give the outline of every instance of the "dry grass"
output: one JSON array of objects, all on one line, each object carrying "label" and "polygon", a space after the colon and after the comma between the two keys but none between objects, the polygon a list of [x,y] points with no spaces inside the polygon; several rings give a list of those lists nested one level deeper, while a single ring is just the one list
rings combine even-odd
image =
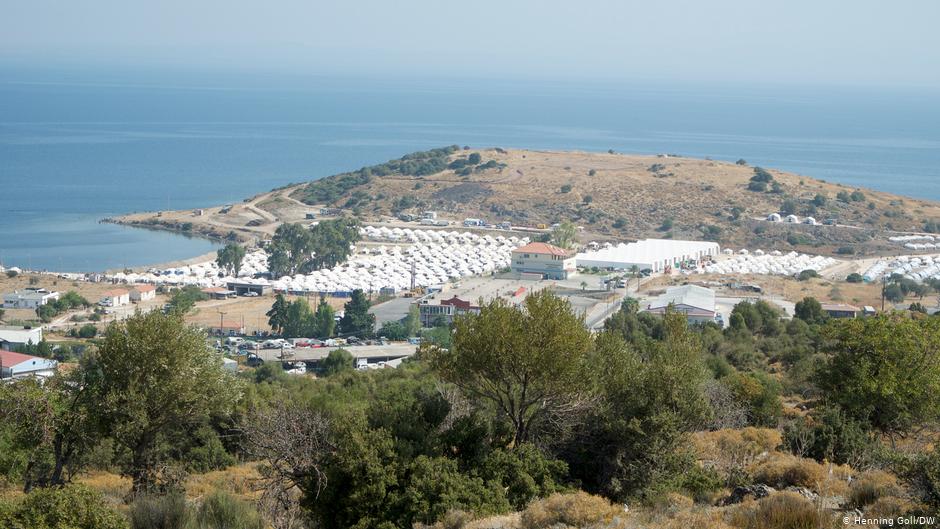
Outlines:
[{"label": "dry grass", "polygon": [[[677,238],[701,237],[703,224],[722,227],[721,242],[732,247],[759,247],[785,240],[788,232],[798,232],[817,239],[822,246],[818,251],[831,251],[844,244],[856,244],[862,248],[887,252],[897,249],[880,237],[865,241],[865,234],[878,232],[890,223],[895,229],[919,229],[923,219],[940,218],[940,204],[866,190],[866,201],[846,204],[835,202],[837,192],[853,189],[775,170],[770,170],[784,193],[754,193],[746,189],[754,167],[701,159],[577,152],[557,152],[489,149],[476,151],[486,160],[506,164],[502,170],[493,169],[463,177],[449,170],[425,177],[379,177],[346,193],[363,193],[374,198],[362,208],[370,222],[391,214],[395,200],[405,196],[416,198],[424,209],[434,209],[453,219],[482,216],[529,226],[575,217],[588,238],[637,238],[663,235],[657,230],[666,218],[675,220],[672,234]],[[305,212],[315,208],[298,203],[291,195],[300,185],[255,196],[248,202],[235,204],[231,211],[223,215],[218,207],[208,208],[204,216],[193,216],[193,210],[126,215],[118,220],[128,223],[155,222],[176,230],[183,223],[192,223],[192,231],[221,237],[233,231],[242,239],[268,238],[280,222],[302,222]],[[864,228],[859,230],[829,226],[773,225],[766,223],[764,235],[753,232],[759,221],[750,220],[778,210],[787,195],[807,201],[819,192],[828,195],[831,203],[816,215],[820,218],[834,216],[846,223]],[[730,216],[733,207],[744,211],[739,221],[731,222]],[[612,228],[619,216],[626,219],[626,228]],[[569,192],[561,192],[562,185],[572,186]],[[341,205],[349,197],[345,196],[336,201]]]},{"label": "dry grass", "polygon": [[852,474],[851,468],[843,466],[828,464],[821,464],[813,460],[796,457],[791,455],[778,454],[766,460],[751,465],[749,471],[752,478],[755,482],[765,484],[777,488],[785,488],[791,486],[804,487],[824,495],[844,495],[848,490],[847,478]]},{"label": "dry grass", "polygon": [[619,527],[626,527],[626,514],[623,507],[612,504],[606,499],[579,491],[575,493],[561,494],[554,494],[545,499],[533,502],[521,513],[520,524],[520,529],[543,529],[549,527],[569,527],[578,528],[601,527],[612,529]]},{"label": "dry grass", "polygon": [[918,506],[906,499],[893,496],[881,496],[870,505],[863,510],[868,518],[895,518],[918,508]]},{"label": "dry grass", "polygon": [[849,501],[852,506],[856,508],[861,508],[874,503],[882,497],[897,496],[901,495],[901,488],[898,484],[896,477],[888,473],[878,470],[872,470],[864,473],[851,483],[849,493]]},{"label": "dry grass", "polygon": [[767,497],[755,502],[749,502],[735,509],[730,516],[730,521],[732,525],[741,529],[834,529],[842,526],[841,521],[831,512],[824,509],[796,493],[788,492],[782,492]]},{"label": "dry grass", "polygon": [[[254,481],[260,477],[257,468],[257,463],[244,463],[223,470],[191,475],[187,478],[184,486],[187,498],[191,500],[196,500],[207,496],[216,491],[225,491],[242,500],[253,500],[257,497],[252,485]],[[131,490],[131,480],[116,474],[105,472],[94,472],[82,476],[76,481],[102,493],[106,498],[115,503],[122,503]]]},{"label": "dry grass", "polygon": [[697,458],[704,467],[715,469],[726,481],[738,476],[743,476],[747,467],[759,459],[773,453],[782,441],[780,433],[776,430],[749,427],[741,429],[730,429],[702,432],[698,432],[693,435],[693,445]]}]

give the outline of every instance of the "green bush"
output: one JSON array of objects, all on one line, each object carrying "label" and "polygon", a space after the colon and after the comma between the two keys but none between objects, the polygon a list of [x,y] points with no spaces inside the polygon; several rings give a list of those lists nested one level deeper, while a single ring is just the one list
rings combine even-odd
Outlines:
[{"label": "green bush", "polygon": [[850,283],[860,283],[864,281],[864,279],[862,275],[858,273],[853,273],[851,274],[850,274],[846,277],[846,281]]},{"label": "green bush", "polygon": [[126,529],[128,526],[126,518],[107,505],[101,494],[87,487],[80,485],[72,485],[67,487],[57,488],[44,488],[33,491],[18,502],[0,508],[0,514],[4,514],[5,527],[20,529]]},{"label": "green bush", "polygon": [[192,513],[186,502],[185,497],[181,494],[162,495],[140,496],[130,505],[129,517],[132,529],[182,529],[190,527],[193,520]]}]

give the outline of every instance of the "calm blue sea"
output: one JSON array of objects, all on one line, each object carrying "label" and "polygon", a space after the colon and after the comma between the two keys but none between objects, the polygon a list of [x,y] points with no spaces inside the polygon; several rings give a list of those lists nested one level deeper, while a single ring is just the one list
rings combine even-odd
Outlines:
[{"label": "calm blue sea", "polygon": [[745,159],[749,162],[848,184],[940,200],[940,94],[931,91],[753,86],[666,86],[493,81],[332,79],[181,75],[177,78],[82,72],[65,74],[0,70],[0,260],[3,264],[60,271],[88,271],[156,263],[194,256],[214,249],[209,241],[97,223],[102,217],[135,211],[188,208],[231,202],[284,184],[317,178],[393,158],[411,151],[449,144],[643,153],[670,153],[727,160]]}]

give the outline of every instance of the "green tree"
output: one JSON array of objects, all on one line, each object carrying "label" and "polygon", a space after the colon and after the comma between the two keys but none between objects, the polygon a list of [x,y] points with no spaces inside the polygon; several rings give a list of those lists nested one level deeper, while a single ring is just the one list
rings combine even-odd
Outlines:
[{"label": "green tree", "polygon": [[833,321],[825,329],[827,361],[817,371],[816,383],[822,390],[827,401],[839,406],[855,419],[861,420],[888,434],[904,434],[914,427],[940,418],[940,319],[934,318],[913,319],[899,315],[881,315],[876,317]]},{"label": "green tree", "polygon": [[551,243],[561,248],[570,249],[574,247],[576,240],[577,231],[575,225],[568,220],[565,220],[552,230],[551,237]]},{"label": "green tree", "polygon": [[208,347],[205,335],[184,323],[180,316],[153,311],[145,314],[138,313],[124,321],[112,323],[108,328],[99,347],[95,367],[100,373],[100,381],[94,389],[100,413],[116,446],[128,454],[121,464],[123,474],[132,478],[134,493],[159,491],[162,487],[175,485],[165,471],[172,458],[168,446],[186,437],[213,414],[226,414],[240,397],[240,385],[223,369],[220,355]]},{"label": "green tree", "polygon": [[620,500],[636,497],[651,497],[674,486],[682,476],[695,468],[694,457],[689,450],[689,433],[698,429],[705,423],[710,411],[701,391],[708,374],[703,365],[700,340],[687,324],[683,315],[669,311],[662,320],[664,339],[648,341],[641,349],[627,344],[613,328],[598,335],[593,361],[600,402],[585,419],[585,423],[561,449],[562,459],[567,460],[573,478],[580,481],[586,490]]},{"label": "green tree", "polygon": [[313,335],[319,339],[327,339],[333,336],[336,324],[335,317],[335,312],[331,306],[325,300],[321,298],[318,304],[314,317],[313,327],[314,331]]},{"label": "green tree", "polygon": [[194,308],[196,303],[200,301],[204,301],[208,299],[208,295],[202,291],[199,287],[192,285],[187,285],[174,291],[169,302],[171,312],[183,315],[189,312]]},{"label": "green tree", "polygon": [[818,300],[811,297],[806,297],[795,304],[794,313],[795,317],[804,321],[809,324],[821,324],[826,320],[827,316]]},{"label": "green tree", "polygon": [[326,376],[331,376],[346,371],[352,371],[355,367],[355,359],[349,351],[343,348],[333,349],[320,363],[320,367]]},{"label": "green tree", "polygon": [[278,293],[271,308],[265,315],[269,317],[268,322],[275,334],[279,334],[282,332],[287,321],[287,312],[290,304],[282,293]]},{"label": "green tree", "polygon": [[314,314],[308,302],[302,298],[297,298],[289,304],[286,313],[286,317],[283,329],[283,335],[290,338],[307,337],[315,336],[316,330],[316,324]]},{"label": "green tree", "polygon": [[229,243],[225,246],[217,251],[217,255],[216,262],[221,269],[232,275],[237,277],[239,273],[246,254],[246,249],[242,246],[236,243]]},{"label": "green tree", "polygon": [[355,219],[339,218],[331,220],[324,220],[309,229],[298,223],[285,223],[278,227],[268,248],[268,266],[272,274],[276,276],[293,275],[297,273],[304,273],[319,269],[332,267],[345,261],[351,251],[351,246],[360,239],[358,223]]},{"label": "green tree", "polygon": [[83,360],[79,368],[65,374],[57,375],[44,383],[34,379],[17,380],[0,386],[0,422],[5,426],[10,450],[20,451],[25,462],[21,477],[26,492],[37,487],[61,486],[68,481],[68,477],[81,470],[83,462],[82,456],[100,441],[103,429],[95,391],[101,380],[100,373]]},{"label": "green tree", "polygon": [[360,337],[367,337],[373,334],[375,326],[375,315],[369,313],[370,304],[364,293],[361,289],[357,289],[352,292],[350,300],[344,306],[344,314],[340,321],[340,332],[344,335],[348,336],[353,335]]},{"label": "green tree", "polygon": [[471,395],[495,406],[501,418],[509,422],[512,430],[512,445],[518,445],[532,439],[547,421],[573,413],[583,405],[588,391],[584,384],[586,379],[585,362],[593,344],[590,334],[584,327],[582,318],[574,314],[568,301],[543,290],[528,296],[521,307],[512,306],[499,298],[483,306],[480,314],[456,318],[452,347],[448,350],[434,346],[422,347],[422,352],[442,378],[456,385]]}]

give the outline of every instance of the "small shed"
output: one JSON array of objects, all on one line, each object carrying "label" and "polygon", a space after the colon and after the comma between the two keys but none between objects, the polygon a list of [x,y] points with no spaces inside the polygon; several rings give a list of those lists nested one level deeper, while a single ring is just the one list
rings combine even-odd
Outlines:
[{"label": "small shed", "polygon": [[130,300],[138,302],[152,300],[156,298],[156,287],[153,285],[135,285],[130,292]]}]

